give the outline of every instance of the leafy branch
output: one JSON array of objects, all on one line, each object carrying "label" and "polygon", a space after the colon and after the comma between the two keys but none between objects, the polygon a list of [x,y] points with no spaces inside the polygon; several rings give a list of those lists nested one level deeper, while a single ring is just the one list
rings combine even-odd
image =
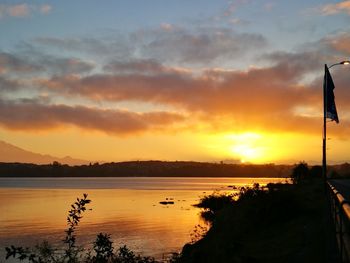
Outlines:
[{"label": "leafy branch", "polygon": [[[136,254],[124,245],[115,251],[109,234],[99,233],[93,243],[93,255],[91,250],[86,250],[77,246],[76,243],[76,236],[75,232],[83,216],[83,213],[87,210],[86,206],[92,201],[87,198],[88,194],[83,194],[83,198],[77,198],[75,202],[71,205],[71,209],[68,211],[67,222],[68,227],[65,231],[66,235],[64,239],[62,240],[67,246],[63,253],[59,253],[57,249],[54,249],[46,240],[32,249],[12,246],[6,248],[6,259],[12,257],[21,261],[26,261],[32,263],[77,263],[81,262],[88,263],[156,263],[155,259],[151,257],[143,257]],[[174,255],[169,262],[176,262],[177,258]]]}]

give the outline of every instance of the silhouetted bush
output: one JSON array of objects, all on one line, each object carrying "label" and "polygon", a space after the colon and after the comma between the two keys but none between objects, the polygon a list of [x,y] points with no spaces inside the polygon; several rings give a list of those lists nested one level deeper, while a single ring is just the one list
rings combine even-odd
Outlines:
[{"label": "silhouetted bush", "polygon": [[[216,201],[221,199],[217,193],[214,197],[202,198],[198,207],[209,210],[215,211],[213,220],[210,228],[205,234],[201,233],[202,238],[196,242],[187,244],[184,246],[178,262],[185,263],[224,263],[267,262],[271,263],[290,262],[306,263],[313,262],[326,262],[322,253],[325,243],[324,223],[325,217],[324,211],[326,202],[324,197],[322,180],[310,180],[310,184],[268,184],[265,188],[256,184],[251,187],[241,188],[237,194],[227,202],[221,202],[222,206],[218,206]],[[223,195],[221,200],[227,200],[227,195]],[[207,200],[216,200],[211,202]]]},{"label": "silhouetted bush", "polygon": [[205,196],[201,199],[199,203],[194,205],[196,207],[204,209],[201,213],[201,217],[206,220],[206,221],[211,222],[213,221],[216,213],[217,212],[222,209],[226,206],[233,204],[234,200],[234,194],[225,194],[213,193],[213,194]]},{"label": "silhouetted bush", "polygon": [[301,182],[308,177],[309,173],[309,169],[307,163],[305,162],[300,162],[299,164],[295,165],[294,169],[293,167],[291,178],[292,176],[293,183],[297,184]]}]

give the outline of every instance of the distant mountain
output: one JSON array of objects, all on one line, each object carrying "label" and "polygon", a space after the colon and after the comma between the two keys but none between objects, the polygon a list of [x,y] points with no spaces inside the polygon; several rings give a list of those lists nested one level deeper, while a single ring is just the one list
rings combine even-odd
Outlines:
[{"label": "distant mountain", "polygon": [[75,165],[88,164],[89,162],[84,160],[76,159],[69,156],[62,158],[55,157],[50,155],[45,155],[32,152],[25,150],[13,145],[3,141],[0,141],[0,162],[16,162],[27,163],[44,164],[48,164],[56,161],[63,164]]}]

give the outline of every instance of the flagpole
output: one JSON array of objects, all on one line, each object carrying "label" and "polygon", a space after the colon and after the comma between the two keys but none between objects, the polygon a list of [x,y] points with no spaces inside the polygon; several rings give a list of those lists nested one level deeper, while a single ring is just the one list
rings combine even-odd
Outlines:
[{"label": "flagpole", "polygon": [[[327,102],[328,92],[327,87],[328,89],[328,84],[332,84],[332,89],[334,89],[334,84],[330,74],[329,71],[333,66],[340,65],[349,65],[350,61],[349,60],[345,60],[338,63],[332,64],[329,68],[326,63],[325,66],[325,72],[323,86],[323,105],[324,109],[323,122],[323,135],[322,164],[322,175],[324,180],[325,188],[326,190],[327,184],[326,186],[327,180],[327,171],[326,150],[326,140],[327,142],[326,125],[327,113],[328,107]],[[339,122],[338,118],[334,101],[334,93],[333,95],[330,102],[334,104],[333,106],[334,108],[332,114],[330,114],[329,118],[336,121],[338,123]],[[331,83],[328,83],[328,74],[330,78]]]},{"label": "flagpole", "polygon": [[[325,186],[325,190],[326,189],[327,177],[326,157],[326,129],[327,101],[327,80],[326,73],[324,77],[323,94],[323,107],[324,111],[323,118],[323,145],[322,168],[322,174]],[[327,64],[325,64],[325,71],[327,68]]]}]

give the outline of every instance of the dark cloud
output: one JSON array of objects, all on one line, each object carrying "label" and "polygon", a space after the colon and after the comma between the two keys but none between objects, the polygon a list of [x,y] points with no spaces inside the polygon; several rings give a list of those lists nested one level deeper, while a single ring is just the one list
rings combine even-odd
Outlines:
[{"label": "dark cloud", "polygon": [[17,91],[21,86],[20,82],[18,80],[10,79],[0,75],[0,95],[3,92],[8,92],[6,93]]},{"label": "dark cloud", "polygon": [[126,61],[119,61],[115,60],[110,62],[103,67],[103,70],[107,73],[114,75],[149,75],[158,76],[162,75],[169,76],[179,74],[188,74],[192,72],[192,70],[185,68],[179,67],[175,67],[167,66],[153,59],[133,59]]},{"label": "dark cloud", "polygon": [[120,74],[132,74],[136,73],[151,74],[157,74],[168,71],[167,68],[157,61],[152,59],[142,59],[138,60],[134,59],[133,60],[125,61],[113,61],[104,66],[103,68],[105,71]]},{"label": "dark cloud", "polygon": [[4,52],[0,52],[0,73],[13,72],[22,72],[27,73],[39,71],[43,69],[42,65],[37,65],[29,62],[27,58],[16,55],[9,53]]},{"label": "dark cloud", "polygon": [[183,116],[179,114],[167,112],[159,112],[137,113],[128,111],[114,110],[106,110],[81,106],[53,105],[35,103],[35,101],[8,101],[0,100],[0,124],[8,129],[21,130],[43,130],[55,128],[68,125],[72,125],[83,129],[101,131],[109,134],[124,135],[135,133],[144,132],[148,130],[163,129],[184,120]]},{"label": "dark cloud", "polygon": [[321,66],[324,62],[324,57],[320,55],[320,53],[314,50],[312,51],[286,52],[279,51],[266,54],[262,55],[260,59],[269,61],[277,67],[284,67],[288,66],[292,70],[293,70],[296,77],[299,77],[303,75],[319,71]]},{"label": "dark cloud", "polygon": [[50,56],[43,53],[38,52],[29,54],[17,53],[12,53],[0,52],[0,74],[17,74],[24,73],[28,74],[41,73],[46,72],[56,74],[64,74],[85,73],[91,71],[94,67],[93,63],[84,61],[78,58],[73,57],[69,58]]},{"label": "dark cloud", "polygon": [[45,68],[45,69],[51,73],[56,74],[68,74],[87,73],[91,71],[94,67],[94,64],[90,62],[87,62],[77,58],[60,58],[47,56],[44,56],[37,58],[39,63],[41,63]]},{"label": "dark cloud", "polygon": [[39,104],[45,105],[49,105],[49,104],[51,101],[50,97],[42,95],[42,96],[33,97],[29,98],[22,98],[16,99],[16,103],[23,104],[36,104],[41,105]]}]

